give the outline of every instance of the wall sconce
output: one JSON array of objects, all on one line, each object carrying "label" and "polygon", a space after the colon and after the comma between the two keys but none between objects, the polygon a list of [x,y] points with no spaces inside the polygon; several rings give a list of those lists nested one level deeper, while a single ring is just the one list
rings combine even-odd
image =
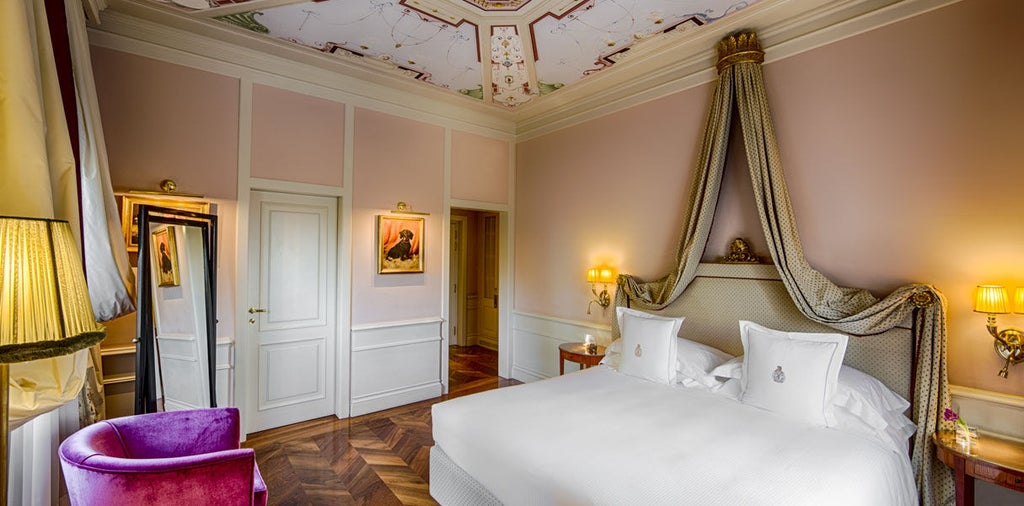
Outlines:
[{"label": "wall sconce", "polygon": [[[607,308],[611,302],[610,296],[607,290],[607,284],[615,282],[615,273],[613,269],[606,267],[595,267],[587,270],[587,282],[591,283],[592,289],[595,299],[592,299],[588,304],[587,314],[591,314],[591,306],[595,302],[603,308]],[[596,291],[596,283],[600,283],[604,286],[600,293]]]},{"label": "wall sconce", "polygon": [[[1020,329],[1009,328],[999,331],[996,325],[996,315],[1010,313],[1007,289],[1002,286],[996,285],[978,285],[973,311],[988,314],[986,327],[995,340],[994,347],[997,353],[1007,361],[1004,366],[998,373],[1001,378],[1007,378],[1009,366],[1024,361],[1024,334]],[[1015,291],[1013,313],[1024,313],[1024,288],[1018,286]]]}]

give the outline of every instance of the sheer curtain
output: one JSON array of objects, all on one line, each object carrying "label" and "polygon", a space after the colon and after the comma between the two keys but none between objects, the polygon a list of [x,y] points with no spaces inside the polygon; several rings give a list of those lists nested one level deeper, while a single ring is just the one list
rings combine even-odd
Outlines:
[{"label": "sheer curtain", "polygon": [[734,110],[740,121],[756,204],[771,256],[793,301],[807,318],[850,334],[861,335],[881,333],[909,319],[913,321],[917,358],[912,415],[919,428],[914,437],[913,465],[922,504],[952,504],[953,482],[951,472],[935,458],[929,438],[943,422],[941,414],[950,404],[946,366],[946,302],[941,293],[931,285],[913,284],[901,287],[879,301],[866,290],[838,286],[810,266],[804,257],[785,181],[764,85],[761,65],[764,55],[754,33],[729,36],[719,44],[719,79],[709,114],[691,195],[689,217],[680,240],[676,267],[670,274],[653,281],[645,281],[629,275],[620,275],[616,303],[621,306],[633,299],[649,309],[662,309],[682,293],[692,280],[706,244],[720,189],[730,126]]},{"label": "sheer curtain", "polygon": [[[0,215],[61,218],[71,222],[75,231],[81,234],[78,200],[79,180],[59,84],[44,0],[0,0]],[[96,389],[101,388],[102,378],[89,374],[90,350],[85,350],[68,356],[11,365],[9,390],[12,430],[9,504],[56,504],[58,479],[56,453],[61,433],[66,434],[78,428],[76,398],[88,382]],[[83,202],[86,206],[85,249],[91,296],[98,315],[107,319],[132,309],[129,288],[132,284],[123,243],[114,241],[108,223],[113,203],[97,115],[81,120],[83,144]],[[81,108],[97,109],[88,62],[88,47],[80,0],[62,1],[71,29],[72,46],[77,44],[75,76]],[[105,289],[97,291],[92,286],[92,277],[120,282],[97,282]],[[89,244],[92,238],[100,238],[99,246]],[[88,415],[103,415],[101,407]],[[100,218],[92,218],[90,212],[98,210]],[[89,263],[101,266],[99,271],[89,267]],[[98,350],[91,350],[95,356],[98,367]],[[103,400],[100,392],[92,398]]]}]

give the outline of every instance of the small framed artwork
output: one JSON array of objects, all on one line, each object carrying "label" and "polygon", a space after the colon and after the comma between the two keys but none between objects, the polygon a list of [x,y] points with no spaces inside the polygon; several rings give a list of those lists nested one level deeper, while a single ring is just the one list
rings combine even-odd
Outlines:
[{"label": "small framed artwork", "polygon": [[138,225],[137,208],[141,205],[149,205],[207,214],[209,213],[210,206],[209,202],[159,198],[139,197],[127,195],[123,195],[121,209],[122,229],[126,242],[127,252],[133,253],[138,251]]},{"label": "small framed artwork", "polygon": [[383,274],[406,273],[424,273],[423,237],[425,218],[419,217],[378,215],[378,239],[377,243],[378,265],[378,273]]},{"label": "small framed artwork", "polygon": [[163,287],[171,287],[180,285],[179,268],[175,236],[175,229],[169,226],[152,233],[153,248],[157,262],[158,286]]}]

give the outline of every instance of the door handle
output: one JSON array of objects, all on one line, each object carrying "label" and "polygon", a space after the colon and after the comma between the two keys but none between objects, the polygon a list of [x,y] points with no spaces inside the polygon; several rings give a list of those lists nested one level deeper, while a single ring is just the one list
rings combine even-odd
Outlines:
[{"label": "door handle", "polygon": [[256,308],[250,307],[248,310],[249,314],[262,313],[266,313],[267,311],[266,309],[260,308]]},{"label": "door handle", "polygon": [[493,308],[498,308],[498,295],[496,294],[494,295],[493,296]]}]

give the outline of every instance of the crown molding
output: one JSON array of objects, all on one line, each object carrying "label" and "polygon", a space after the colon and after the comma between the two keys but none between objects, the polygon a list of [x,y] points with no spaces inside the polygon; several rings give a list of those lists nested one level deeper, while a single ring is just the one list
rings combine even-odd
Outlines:
[{"label": "crown molding", "polygon": [[[256,74],[264,73],[313,84],[338,91],[355,105],[378,109],[380,104],[389,105],[388,109],[408,110],[449,119],[473,127],[481,127],[504,134],[514,133],[514,121],[498,106],[472,100],[456,92],[425,84],[377,67],[381,62],[359,62],[354,59],[317,53],[284,42],[261,37],[229,24],[203,19],[196,19],[170,10],[166,7],[120,0],[109,0],[110,7],[101,13],[100,23],[91,26],[90,43],[139,54],[145,46],[152,45],[168,48],[237,68],[245,68]],[[102,37],[103,33],[123,38],[115,43],[111,37]]]},{"label": "crown molding", "polygon": [[701,28],[685,27],[637,42],[617,65],[511,110],[404,77],[379,66],[379,62],[320,54],[213,20],[199,19],[156,4],[126,0],[107,0],[111,7],[101,13],[101,24],[92,26],[91,40],[96,44],[110,47],[112,38],[93,37],[97,30],[136,41],[139,45],[121,41],[113,48],[135,52],[147,43],[184,52],[219,63],[331,89],[344,96],[347,103],[410,117],[448,118],[456,128],[483,128],[500,137],[514,136],[520,142],[716,80],[716,43],[724,36],[740,30],[755,30],[770,63],[963,0],[765,0]]},{"label": "crown molding", "polygon": [[[765,64],[779,60],[952,4],[963,0],[786,0],[775,3],[759,3],[722,20],[677,36],[680,40],[646,52],[640,58],[625,65],[613,67],[547,96],[545,100],[529,103],[515,111],[518,143],[713,81],[718,77],[715,69],[717,41],[730,33],[741,30],[755,30],[766,54]],[[698,47],[703,49],[686,52],[683,47]],[[668,32],[659,38],[669,38],[674,36]]]}]

